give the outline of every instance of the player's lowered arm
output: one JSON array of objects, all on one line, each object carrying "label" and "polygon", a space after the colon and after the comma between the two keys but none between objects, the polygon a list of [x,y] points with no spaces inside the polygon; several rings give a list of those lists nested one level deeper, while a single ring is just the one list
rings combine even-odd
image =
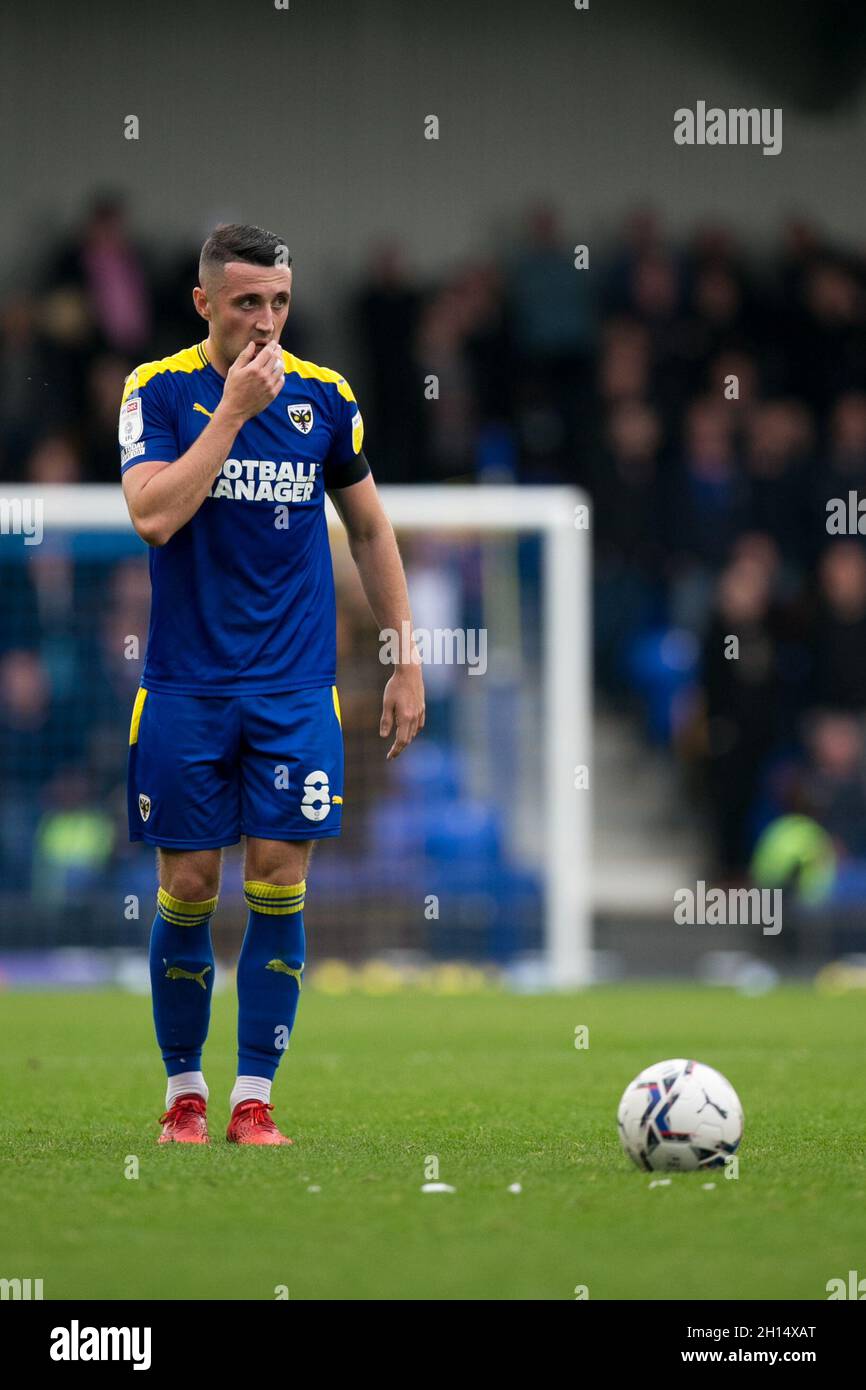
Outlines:
[{"label": "player's lowered arm", "polygon": [[[332,490],[329,495],[347,531],[349,546],[371,610],[380,632],[393,631],[399,635],[412,633],[411,609],[404,570],[393,528],[382,506],[372,475],[344,488]],[[407,660],[394,665],[421,665],[414,640],[410,638],[410,651],[406,652]]]},{"label": "player's lowered arm", "polygon": [[394,740],[386,756],[388,760],[394,759],[410,744],[425,723],[425,699],[420,657],[414,640],[408,591],[403,567],[392,525],[381,503],[371,474],[356,483],[330,492],[331,499],[347,530],[350,550],[382,640],[386,633],[397,637],[399,658],[393,662],[394,670],[385,687],[379,730],[380,737],[386,738],[395,730]]}]

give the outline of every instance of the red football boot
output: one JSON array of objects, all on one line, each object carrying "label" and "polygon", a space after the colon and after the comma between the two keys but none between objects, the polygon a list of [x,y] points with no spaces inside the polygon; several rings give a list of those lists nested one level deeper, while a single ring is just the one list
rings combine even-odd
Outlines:
[{"label": "red football boot", "polygon": [[267,1112],[274,1108],[272,1104],[267,1104],[256,1098],[237,1103],[233,1111],[226,1133],[227,1141],[235,1143],[265,1145],[292,1144],[293,1140],[281,1133]]},{"label": "red football boot", "polygon": [[171,1142],[194,1143],[209,1143],[206,1115],[206,1103],[203,1097],[196,1093],[189,1093],[177,1097],[171,1106],[159,1119],[164,1128],[157,1142],[163,1144]]}]

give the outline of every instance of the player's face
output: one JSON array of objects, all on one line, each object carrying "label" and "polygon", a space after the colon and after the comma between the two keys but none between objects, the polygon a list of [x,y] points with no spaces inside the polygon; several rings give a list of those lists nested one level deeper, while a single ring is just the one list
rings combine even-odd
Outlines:
[{"label": "player's face", "polygon": [[212,337],[222,356],[230,365],[251,341],[256,344],[256,355],[271,341],[279,341],[289,309],[292,284],[292,271],[286,267],[267,268],[239,262],[229,262],[224,267],[224,276],[220,284],[208,294],[206,302]]}]

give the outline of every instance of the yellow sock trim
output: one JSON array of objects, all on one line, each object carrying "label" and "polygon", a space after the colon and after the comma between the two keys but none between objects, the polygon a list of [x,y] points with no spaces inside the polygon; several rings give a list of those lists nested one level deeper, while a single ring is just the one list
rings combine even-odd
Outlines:
[{"label": "yellow sock trim", "polygon": [[270,915],[285,915],[303,910],[306,884],[304,880],[297,884],[291,885],[274,884],[261,881],[250,880],[244,882],[244,894],[247,904],[255,911]]},{"label": "yellow sock trim", "polygon": [[218,900],[217,896],[198,902],[186,902],[171,895],[159,887],[157,899],[159,912],[165,920],[175,925],[187,926],[202,925],[215,911]]}]

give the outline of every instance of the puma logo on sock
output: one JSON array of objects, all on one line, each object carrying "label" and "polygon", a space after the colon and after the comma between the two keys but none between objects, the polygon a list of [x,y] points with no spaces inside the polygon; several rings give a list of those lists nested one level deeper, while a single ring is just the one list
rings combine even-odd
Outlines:
[{"label": "puma logo on sock", "polygon": [[280,959],[274,959],[267,963],[265,968],[280,973],[284,973],[289,975],[296,979],[300,989],[301,985],[301,975],[304,967],[302,963],[300,969],[293,968]]},{"label": "puma logo on sock", "polygon": [[194,973],[186,970],[178,966],[167,967],[166,978],[174,980],[181,979],[191,980],[197,982],[201,988],[206,990],[207,986],[203,977],[213,968],[208,964],[198,972]]}]

